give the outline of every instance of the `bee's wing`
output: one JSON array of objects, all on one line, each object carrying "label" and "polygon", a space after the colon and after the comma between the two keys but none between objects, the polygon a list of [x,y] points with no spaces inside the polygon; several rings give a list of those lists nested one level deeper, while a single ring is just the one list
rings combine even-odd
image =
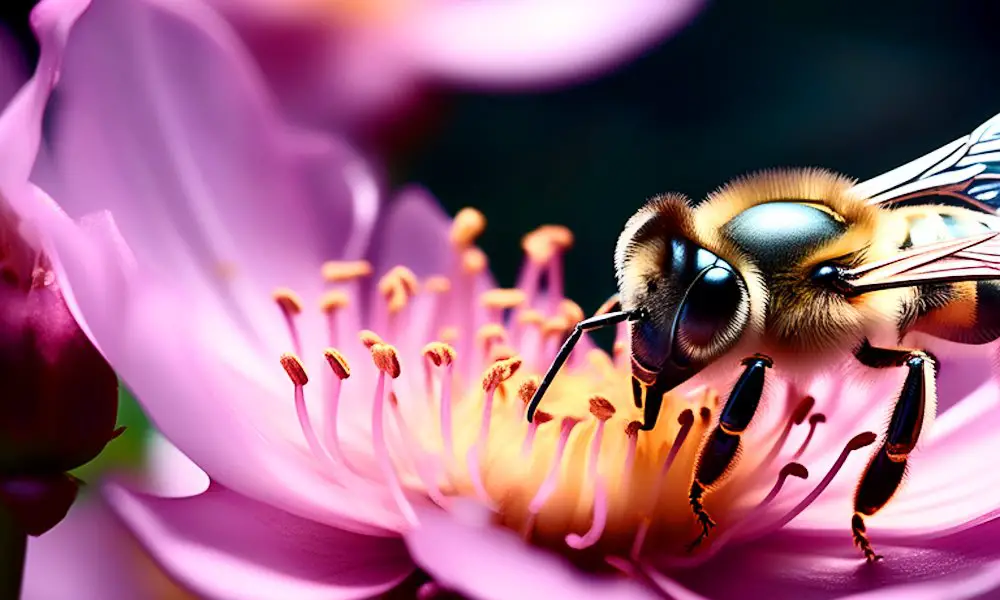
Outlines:
[{"label": "bee's wing", "polygon": [[855,185],[852,190],[856,195],[867,198],[870,204],[885,206],[923,196],[942,195],[954,198],[967,207],[990,213],[997,213],[1000,206],[1000,114],[976,128],[972,133],[891,171]]},{"label": "bee's wing", "polygon": [[1000,279],[1000,231],[981,234],[912,248],[887,259],[862,265],[842,272],[845,290],[850,296],[882,289],[914,286],[926,284],[989,279]]}]

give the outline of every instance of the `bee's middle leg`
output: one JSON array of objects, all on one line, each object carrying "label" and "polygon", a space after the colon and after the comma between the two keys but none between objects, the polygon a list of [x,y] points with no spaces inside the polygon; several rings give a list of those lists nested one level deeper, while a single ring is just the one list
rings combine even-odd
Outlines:
[{"label": "bee's middle leg", "polygon": [[698,536],[689,546],[689,552],[699,545],[708,535],[715,523],[705,510],[702,499],[707,489],[724,479],[736,463],[742,433],[747,429],[757,410],[763,392],[766,368],[773,366],[772,359],[762,355],[755,355],[743,360],[744,371],[734,386],[720,414],[718,425],[710,433],[700,452],[689,496],[689,501],[702,530]]},{"label": "bee's middle leg", "polygon": [[896,401],[883,443],[872,457],[860,481],[855,494],[852,530],[855,545],[859,547],[869,562],[878,560],[882,557],[875,553],[867,536],[864,517],[873,515],[886,505],[897,490],[905,474],[908,456],[915,446],[927,419],[933,415],[936,399],[935,360],[921,350],[889,349],[875,348],[866,343],[856,354],[859,361],[868,366],[877,368],[906,367],[908,372],[899,396]]}]

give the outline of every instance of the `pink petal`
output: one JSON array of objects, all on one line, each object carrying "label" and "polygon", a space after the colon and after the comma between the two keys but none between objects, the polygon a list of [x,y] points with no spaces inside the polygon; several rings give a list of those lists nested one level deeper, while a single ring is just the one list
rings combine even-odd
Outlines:
[{"label": "pink petal", "polygon": [[344,170],[370,178],[353,154],[327,139],[290,130],[281,120],[256,71],[227,24],[209,8],[193,0],[105,0],[97,4],[72,37],[54,129],[55,162],[61,178],[59,203],[74,218],[101,209],[111,209],[126,241],[144,268],[155,268],[168,285],[182,287],[185,298],[201,301],[205,293],[218,296],[234,322],[254,334],[249,341],[269,356],[288,349],[288,334],[269,294],[279,286],[289,286],[302,296],[309,310],[302,316],[307,347],[320,348],[321,315],[314,308],[321,292],[320,263],[344,255],[348,242],[356,253],[366,245],[364,230],[372,224],[376,194],[366,192],[358,196],[345,179]]},{"label": "pink petal", "polygon": [[476,2],[444,2],[434,4],[410,23],[400,53],[414,62],[416,67],[432,75],[474,86],[507,87],[560,85],[608,69],[637,55],[683,26],[701,8],[702,0],[593,0],[582,3],[577,0],[480,0]]},{"label": "pink petal", "polygon": [[526,544],[511,531],[491,526],[467,515],[450,514],[435,507],[419,511],[420,526],[406,535],[406,541],[415,561],[441,585],[468,596],[485,600],[517,598],[529,599],[584,598],[600,597],[624,599],[655,598],[654,594],[635,583],[616,576],[600,577],[585,574],[552,553]]},{"label": "pink petal", "polygon": [[[990,523],[946,537],[931,539],[924,538],[892,543],[874,537],[875,549],[886,558],[876,564],[867,564],[852,543],[846,520],[845,526],[840,532],[814,533],[784,530],[753,544],[731,547],[701,568],[670,573],[693,591],[711,598],[736,597],[839,598],[858,593],[872,592],[872,597],[881,598],[896,586],[906,585],[912,594],[909,598],[968,598],[1000,587],[996,564],[1000,557],[1000,548],[993,542],[1000,531],[1000,522]],[[977,584],[955,588],[954,594],[940,594],[944,581],[956,583],[974,577]]]},{"label": "pink petal", "polygon": [[426,190],[417,186],[410,186],[399,191],[388,208],[384,222],[380,225],[376,248],[376,274],[382,274],[397,265],[405,265],[421,278],[437,274],[450,274],[455,262],[455,252],[449,240],[451,217],[446,214],[436,199]]},{"label": "pink petal", "polygon": [[142,588],[141,571],[127,566],[137,558],[137,550],[128,534],[113,517],[103,503],[96,498],[81,498],[62,522],[43,536],[29,539],[23,594],[23,600],[49,600],[67,598],[82,600],[131,600],[142,597],[152,591]]},{"label": "pink petal", "polygon": [[106,494],[113,507],[168,572],[194,591],[214,598],[253,599],[285,598],[334,600],[372,597],[393,588],[408,576],[413,569],[404,545],[398,538],[379,538],[350,533],[297,517],[257,502],[214,484],[204,493],[193,498],[165,499],[134,492],[121,485],[111,484],[106,489]]}]

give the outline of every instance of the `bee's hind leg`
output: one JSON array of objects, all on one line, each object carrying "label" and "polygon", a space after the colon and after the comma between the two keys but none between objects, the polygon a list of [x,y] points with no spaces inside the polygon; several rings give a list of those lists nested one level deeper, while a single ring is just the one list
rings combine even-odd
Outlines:
[{"label": "bee's hind leg", "polygon": [[773,366],[771,358],[761,355],[755,355],[743,360],[744,371],[734,386],[720,414],[719,422],[709,435],[700,452],[689,496],[689,501],[702,530],[696,539],[689,545],[688,550],[693,551],[708,535],[715,523],[705,510],[702,499],[707,489],[724,479],[736,462],[742,433],[747,429],[756,412],[763,392],[766,368]]},{"label": "bee's hind leg", "polygon": [[896,401],[883,443],[872,457],[860,481],[855,494],[854,509],[851,525],[854,541],[870,563],[882,558],[873,549],[866,532],[864,517],[873,515],[886,505],[897,490],[906,472],[908,456],[915,446],[925,423],[933,414],[936,402],[935,361],[925,352],[917,350],[875,348],[866,342],[856,354],[858,360],[867,366],[877,368],[906,367],[908,372],[899,396]]}]

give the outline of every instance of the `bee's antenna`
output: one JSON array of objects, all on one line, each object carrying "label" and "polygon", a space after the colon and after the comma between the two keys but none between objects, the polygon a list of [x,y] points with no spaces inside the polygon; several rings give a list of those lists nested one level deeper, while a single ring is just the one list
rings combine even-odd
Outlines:
[{"label": "bee's antenna", "polygon": [[527,407],[526,416],[529,423],[533,421],[534,416],[543,396],[558,372],[566,361],[575,345],[579,340],[583,333],[618,324],[627,320],[631,321],[642,320],[646,318],[646,314],[643,308],[629,311],[621,310],[602,314],[583,320],[576,324],[573,330],[563,344],[554,360],[545,374]]}]

